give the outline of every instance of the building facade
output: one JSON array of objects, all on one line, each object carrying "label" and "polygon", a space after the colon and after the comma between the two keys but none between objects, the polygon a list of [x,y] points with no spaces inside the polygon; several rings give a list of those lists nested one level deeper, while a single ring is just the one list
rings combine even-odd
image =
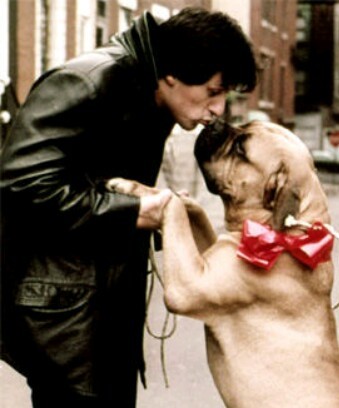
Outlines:
[{"label": "building facade", "polygon": [[294,71],[291,59],[295,41],[296,13],[297,0],[212,0],[137,0],[2,0],[7,4],[8,26],[8,45],[7,49],[8,75],[19,102],[23,102],[34,80],[46,70],[106,42],[113,33],[126,29],[131,24],[132,19],[147,9],[151,11],[157,18],[165,20],[186,6],[199,6],[207,9],[224,11],[237,19],[244,30],[251,39],[261,68],[258,88],[250,95],[241,96],[234,94],[230,99],[233,109],[234,121],[245,121],[254,117],[258,113],[293,128],[294,114]]},{"label": "building facade", "polygon": [[[296,127],[298,135],[303,139],[312,151],[324,151],[325,155],[332,156],[339,162],[339,137],[331,138],[331,133],[335,132],[339,135],[339,0],[299,0],[297,12],[297,39],[293,57],[295,66],[295,95]],[[335,138],[336,142],[331,143]]]},{"label": "building facade", "polygon": [[291,53],[295,44],[295,38],[296,32],[295,23],[297,4],[297,0],[252,0],[251,5],[251,29],[250,34],[257,50],[260,69],[259,83],[257,92],[252,95],[249,102],[251,109],[256,109],[266,112],[270,119],[293,129],[294,123],[294,67],[291,58]]}]

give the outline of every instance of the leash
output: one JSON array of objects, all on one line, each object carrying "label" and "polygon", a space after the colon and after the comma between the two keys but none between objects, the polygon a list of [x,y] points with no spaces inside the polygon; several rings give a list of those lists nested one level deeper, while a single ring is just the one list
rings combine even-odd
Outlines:
[{"label": "leash", "polygon": [[[297,220],[296,218],[291,215],[288,215],[284,221],[284,225],[289,228],[294,226],[298,226],[304,228],[309,228],[313,225],[309,223],[301,220]],[[331,225],[326,223],[322,225],[337,239],[339,239],[339,232],[335,230],[335,228]],[[335,312],[339,307],[339,302],[336,303],[336,304],[332,306],[332,308]]]},{"label": "leash", "polygon": [[[169,388],[169,382],[166,368],[165,353],[165,341],[173,335],[176,329],[177,325],[177,317],[173,314],[166,310],[166,314],[162,329],[160,335],[154,333],[150,326],[148,318],[148,312],[154,288],[155,279],[159,279],[158,280],[162,288],[164,288],[164,284],[157,265],[155,258],[155,253],[154,234],[152,234],[149,253],[150,269],[149,273],[150,275],[150,284],[148,292],[146,298],[146,329],[149,335],[157,340],[160,340],[160,350],[161,364],[163,376],[166,388]],[[169,331],[168,327],[171,315],[172,317],[172,326]]]}]

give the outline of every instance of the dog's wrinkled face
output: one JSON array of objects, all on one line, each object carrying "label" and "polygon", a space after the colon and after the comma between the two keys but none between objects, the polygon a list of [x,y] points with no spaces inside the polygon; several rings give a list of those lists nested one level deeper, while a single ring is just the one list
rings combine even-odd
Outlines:
[{"label": "dog's wrinkled face", "polygon": [[225,203],[227,225],[229,229],[240,229],[244,218],[252,218],[258,221],[271,223],[277,229],[283,229],[284,218],[289,214],[297,215],[301,199],[302,189],[310,176],[314,171],[312,159],[307,149],[297,136],[281,126],[272,123],[255,121],[239,127],[232,127],[220,119],[213,124],[208,126],[200,133],[195,146],[195,155],[202,171],[208,188],[211,192],[220,196]]}]

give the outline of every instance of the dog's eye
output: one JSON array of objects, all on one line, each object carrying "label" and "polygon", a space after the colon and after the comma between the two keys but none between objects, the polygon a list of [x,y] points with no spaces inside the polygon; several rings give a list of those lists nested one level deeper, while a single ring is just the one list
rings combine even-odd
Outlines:
[{"label": "dog's eye", "polygon": [[244,144],[245,141],[247,137],[245,136],[247,135],[241,135],[237,137],[232,147],[232,153],[236,155],[245,160],[247,160],[245,147]]}]

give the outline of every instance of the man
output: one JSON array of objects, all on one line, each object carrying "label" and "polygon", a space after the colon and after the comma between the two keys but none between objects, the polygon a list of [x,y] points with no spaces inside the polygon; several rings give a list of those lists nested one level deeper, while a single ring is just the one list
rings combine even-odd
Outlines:
[{"label": "man", "polygon": [[204,125],[223,113],[226,93],[230,90],[251,91],[256,84],[256,64],[251,47],[237,23],[224,14],[200,9],[188,8],[159,25],[148,12],[138,19],[128,31],[114,37],[108,45],[72,60],[44,74],[34,85],[15,122],[2,154],[2,211],[3,215],[2,282],[3,358],[27,377],[32,393],[33,408],[50,408],[63,406],[88,407],[135,407],[137,372],[144,373],[142,339],[145,310],[145,293],[150,230],[159,228],[162,211],[170,197],[169,191],[140,198],[114,193],[106,185],[111,178],[124,177],[154,186],[161,162],[165,141],[175,123],[189,130],[200,124]]}]

